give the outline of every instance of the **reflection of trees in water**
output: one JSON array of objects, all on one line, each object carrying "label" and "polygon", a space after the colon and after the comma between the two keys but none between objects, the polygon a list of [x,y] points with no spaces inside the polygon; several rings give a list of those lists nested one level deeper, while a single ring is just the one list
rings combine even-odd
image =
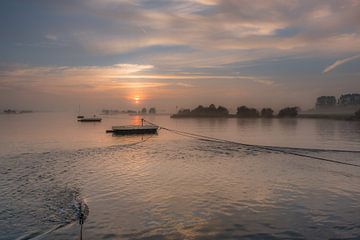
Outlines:
[{"label": "reflection of trees in water", "polygon": [[336,121],[332,120],[315,120],[315,123],[317,135],[322,141],[328,141],[335,138],[336,132]]},{"label": "reflection of trees in water", "polygon": [[194,118],[198,127],[204,127],[204,126],[212,128],[225,127],[227,125],[228,119],[226,118]]},{"label": "reflection of trees in water", "polygon": [[251,127],[255,126],[259,124],[259,119],[247,118],[238,118],[237,121],[237,125],[242,127],[246,127],[251,126]]},{"label": "reflection of trees in water", "polygon": [[275,119],[271,118],[261,118],[260,123],[261,130],[262,132],[266,132],[268,133],[273,131],[274,129],[274,121],[276,121]]},{"label": "reflection of trees in water", "polygon": [[336,132],[339,136],[339,138],[344,139],[345,139],[351,142],[356,142],[358,145],[360,142],[360,122],[356,121],[336,121],[337,123]]},{"label": "reflection of trees in water", "polygon": [[239,134],[251,135],[255,136],[258,135],[259,131],[260,119],[252,118],[238,118],[236,119],[238,131],[241,133]]},{"label": "reflection of trees in water", "polygon": [[294,118],[286,118],[282,119],[279,119],[279,123],[280,129],[286,131],[286,132],[290,132],[295,133],[297,129],[298,123],[298,119]]},{"label": "reflection of trees in water", "polygon": [[315,119],[316,134],[319,138],[319,140],[323,141],[332,141],[330,142],[342,141],[354,143],[355,142],[356,144],[360,143],[360,122],[354,121],[332,120],[325,120]]}]

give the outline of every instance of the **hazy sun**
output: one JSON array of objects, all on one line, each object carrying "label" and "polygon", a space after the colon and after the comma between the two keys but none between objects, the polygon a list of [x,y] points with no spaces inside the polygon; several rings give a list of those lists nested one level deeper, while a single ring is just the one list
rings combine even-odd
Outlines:
[{"label": "hazy sun", "polygon": [[135,103],[135,104],[139,104],[140,101],[140,97],[138,96],[134,96],[133,99]]}]

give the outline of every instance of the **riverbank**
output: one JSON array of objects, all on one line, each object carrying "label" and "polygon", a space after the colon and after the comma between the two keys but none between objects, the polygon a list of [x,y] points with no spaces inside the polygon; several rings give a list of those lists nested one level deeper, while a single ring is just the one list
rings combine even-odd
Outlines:
[{"label": "riverbank", "polygon": [[353,114],[300,114],[299,113],[298,118],[308,118],[321,119],[325,119],[342,120],[355,120]]},{"label": "riverbank", "polygon": [[[303,118],[324,119],[340,120],[351,121],[359,121],[360,119],[355,119],[354,114],[326,114],[314,113],[310,114],[306,113],[301,113],[296,117],[291,117],[294,118]],[[280,119],[284,117],[282,117],[274,116],[270,118],[258,117],[240,117],[235,114],[223,115],[193,115],[189,114],[185,115],[178,114],[174,114],[169,117],[178,119],[185,118],[229,118],[250,119],[258,119],[260,118],[265,119],[269,119],[273,118],[276,119]]]}]

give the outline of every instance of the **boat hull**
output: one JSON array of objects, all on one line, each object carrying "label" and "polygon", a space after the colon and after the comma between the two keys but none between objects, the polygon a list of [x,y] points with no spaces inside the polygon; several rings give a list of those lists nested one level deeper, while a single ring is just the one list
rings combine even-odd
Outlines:
[{"label": "boat hull", "polygon": [[82,118],[84,119],[78,119],[78,122],[101,122],[102,119],[88,119]]},{"label": "boat hull", "polygon": [[127,135],[144,134],[156,134],[157,132],[156,128],[155,130],[149,129],[145,129],[147,130],[127,130],[115,131],[111,130],[113,134],[118,135]]},{"label": "boat hull", "polygon": [[116,135],[126,135],[143,134],[156,134],[158,129],[158,127],[139,126],[133,126],[135,127],[129,126],[125,126],[127,127],[114,127],[110,130],[105,131],[108,133],[112,133]]}]

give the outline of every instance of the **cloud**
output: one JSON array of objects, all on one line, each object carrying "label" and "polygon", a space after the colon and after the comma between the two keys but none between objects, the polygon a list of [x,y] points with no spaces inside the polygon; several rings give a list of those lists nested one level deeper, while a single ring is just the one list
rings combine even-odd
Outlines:
[{"label": "cloud", "polygon": [[[268,56],[273,57],[285,55],[319,55],[346,54],[356,51],[360,51],[360,38],[358,14],[360,10],[360,5],[353,1],[330,1],[322,0],[318,1],[280,0],[269,1],[255,0],[204,0],[166,1],[166,4],[154,1],[150,4],[139,1],[109,1],[94,0],[90,1],[80,1],[84,7],[78,10],[94,16],[98,20],[108,27],[99,29],[93,26],[84,26],[79,30],[74,29],[74,40],[88,52],[105,55],[128,54],[150,51],[155,54],[164,59],[169,57],[166,52],[151,50],[161,47],[171,48],[184,47],[194,50],[184,54],[180,52],[174,53],[179,56],[174,64],[189,62],[188,67],[196,66],[190,62],[198,61],[200,65],[207,65],[205,61],[213,61],[206,57],[210,54],[218,59],[213,65],[220,65],[249,60],[244,55],[251,56],[252,59],[263,59],[265,50]],[[224,54],[228,56],[226,61],[220,61],[219,56],[225,58]],[[172,63],[164,61],[166,65]],[[292,33],[287,35],[283,32]]]},{"label": "cloud", "polygon": [[154,67],[153,65],[149,65],[131,64],[115,64],[114,67],[119,67],[123,73],[128,74],[139,72],[151,69],[155,68]]},{"label": "cloud", "polygon": [[339,66],[351,61],[355,60],[356,59],[360,58],[360,55],[354,55],[356,56],[349,57],[344,59],[338,60],[324,69],[323,72],[323,74],[328,73],[332,71]]},{"label": "cloud", "polygon": [[178,82],[177,81],[176,85],[179,86],[183,87],[188,88],[194,87],[194,85],[188,83]]},{"label": "cloud", "polygon": [[21,90],[28,90],[51,93],[65,93],[63,94],[77,93],[112,92],[120,90],[127,91],[146,89],[152,89],[148,92],[154,92],[167,89],[169,87],[174,90],[195,88],[195,83],[203,83],[209,81],[229,81],[233,84],[237,82],[242,82],[247,83],[252,82],[258,85],[268,86],[274,83],[271,79],[245,75],[233,74],[235,75],[208,74],[192,72],[185,72],[163,73],[154,71],[155,67],[152,65],[147,65],[122,63],[108,66],[79,66],[75,67],[67,66],[36,66],[18,65],[0,69],[0,83],[3,88]]},{"label": "cloud", "polygon": [[[351,52],[360,51],[359,15],[360,9],[359,1],[355,0],[334,1],[322,0],[317,1],[283,0],[266,1],[260,0],[227,0],[141,1],[115,0],[92,0],[58,1],[39,1],[51,10],[58,11],[57,16],[66,18],[69,16],[88,20],[75,22],[69,26],[59,24],[61,39],[71,40],[72,46],[78,51],[82,51],[99,56],[112,56],[120,54],[153,53],[162,54],[162,58],[168,57],[166,52],[158,48],[185,47],[194,51],[194,53],[183,54],[181,61],[203,59],[208,55],[233,55],[236,50],[237,58],[232,57],[233,62],[243,61],[243,56],[251,51],[252,59],[263,59],[264,51],[269,52],[271,56],[308,54],[313,52],[317,55],[349,54]],[[46,35],[47,40],[59,40],[57,36],[47,29],[43,32],[51,32]],[[220,61],[214,65],[225,64]],[[190,63],[188,67],[194,66]]]},{"label": "cloud", "polygon": [[51,34],[47,34],[46,33],[45,38],[52,41],[57,41],[58,39],[59,38],[55,35]]}]

